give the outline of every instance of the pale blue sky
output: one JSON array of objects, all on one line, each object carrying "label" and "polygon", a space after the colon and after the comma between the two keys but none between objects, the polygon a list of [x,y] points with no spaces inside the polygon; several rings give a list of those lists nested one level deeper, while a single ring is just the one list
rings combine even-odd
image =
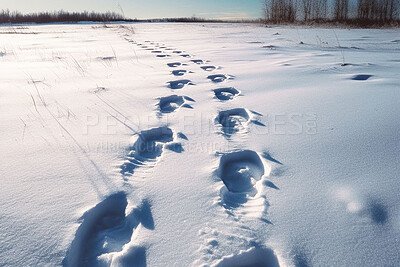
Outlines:
[{"label": "pale blue sky", "polygon": [[195,14],[197,17],[212,18],[256,18],[261,17],[261,7],[260,0],[1,0],[0,9],[18,10],[25,13],[29,12],[50,11],[63,9],[69,11],[80,11],[84,10],[93,11],[111,11],[120,12],[119,4],[124,11],[126,16],[132,18],[153,18],[176,17],[190,17]]}]

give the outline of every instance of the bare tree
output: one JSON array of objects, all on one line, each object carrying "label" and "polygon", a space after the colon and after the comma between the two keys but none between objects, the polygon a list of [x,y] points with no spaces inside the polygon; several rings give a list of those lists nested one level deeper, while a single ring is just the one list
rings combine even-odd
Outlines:
[{"label": "bare tree", "polygon": [[295,21],[296,17],[296,9],[294,4],[294,0],[264,0],[263,5],[263,7],[264,17],[266,21],[270,21],[276,23],[287,22],[291,22]]},{"label": "bare tree", "polygon": [[312,5],[313,1],[311,0],[301,0],[302,6],[303,11],[304,21],[309,21],[311,18],[312,9]]},{"label": "bare tree", "polygon": [[390,20],[392,21],[396,19],[399,19],[400,0],[392,0],[390,4]]},{"label": "bare tree", "polygon": [[[331,17],[334,21],[345,22],[351,22],[350,18],[356,18],[359,23],[379,23],[383,24],[390,23],[399,19],[400,5],[400,0],[359,0],[355,1],[345,0],[262,0],[263,6],[263,11],[265,20],[275,23],[292,22],[298,18],[298,13],[306,21],[317,20],[315,21],[327,20]],[[328,8],[332,8],[329,13],[329,14],[333,14],[333,17],[328,16]]]},{"label": "bare tree", "polygon": [[336,21],[345,21],[348,19],[349,7],[349,0],[335,0],[334,9],[334,17]]},{"label": "bare tree", "polygon": [[398,14],[399,4],[399,0],[358,0],[358,20],[366,22],[377,22],[386,23],[391,22],[395,20]]},{"label": "bare tree", "polygon": [[373,21],[376,19],[377,7],[377,1],[375,0],[359,0],[358,3],[358,19],[362,21]]},{"label": "bare tree", "polygon": [[327,12],[328,0],[314,0],[312,5],[311,8],[312,8],[311,12],[312,17],[311,18],[315,20],[322,20],[327,18]]},{"label": "bare tree", "polygon": [[381,22],[388,23],[386,22],[391,22],[396,18],[399,6],[399,0],[379,0],[377,6],[377,12],[376,17],[375,19]]}]

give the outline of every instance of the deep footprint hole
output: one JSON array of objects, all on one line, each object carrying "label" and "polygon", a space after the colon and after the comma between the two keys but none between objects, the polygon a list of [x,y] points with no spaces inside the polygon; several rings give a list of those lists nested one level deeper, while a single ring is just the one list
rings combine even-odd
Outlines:
[{"label": "deep footprint hole", "polygon": [[188,72],[185,70],[176,70],[172,71],[172,74],[176,76],[182,76],[186,74]]},{"label": "deep footprint hole", "polygon": [[183,79],[181,80],[171,81],[167,83],[170,85],[168,85],[170,89],[176,90],[177,89],[181,89],[187,85],[191,85],[193,83],[189,80],[187,79]]},{"label": "deep footprint hole", "polygon": [[217,117],[217,121],[222,127],[222,131],[227,135],[231,135],[239,131],[239,126],[243,124],[244,123],[246,123],[250,120],[250,116],[246,109],[240,108],[235,108],[237,109],[233,109],[224,111],[220,111]]},{"label": "deep footprint hole", "polygon": [[135,153],[135,157],[142,160],[148,160],[155,159],[161,156],[165,143],[173,141],[173,132],[170,128],[166,127],[160,127],[141,132],[137,141],[135,142],[134,147]]},{"label": "deep footprint hole", "polygon": [[264,166],[260,157],[256,152],[249,150],[245,150],[243,151],[235,152],[228,154],[223,155],[220,160],[219,170],[219,176],[229,191],[235,193],[239,193],[248,192],[252,190],[254,180],[257,181],[261,179],[265,171]]},{"label": "deep footprint hole", "polygon": [[169,63],[167,64],[168,66],[173,68],[178,67],[182,65],[182,63],[178,62],[172,62],[174,63]]},{"label": "deep footprint hole", "polygon": [[217,67],[213,66],[201,66],[201,70],[202,69],[205,71],[212,71],[217,69]]},{"label": "deep footprint hole", "polygon": [[223,74],[217,74],[215,75],[211,75],[207,77],[210,80],[215,83],[220,83],[232,78],[231,76]]},{"label": "deep footprint hole", "polygon": [[173,95],[169,96],[160,98],[159,105],[160,112],[165,113],[171,113],[175,111],[177,109],[181,107],[184,103],[184,97],[176,95]]},{"label": "deep footprint hole", "polygon": [[214,90],[215,97],[222,101],[232,100],[234,97],[240,94],[240,92],[236,89],[232,87],[227,87],[229,88],[224,88],[214,89],[213,92]]}]

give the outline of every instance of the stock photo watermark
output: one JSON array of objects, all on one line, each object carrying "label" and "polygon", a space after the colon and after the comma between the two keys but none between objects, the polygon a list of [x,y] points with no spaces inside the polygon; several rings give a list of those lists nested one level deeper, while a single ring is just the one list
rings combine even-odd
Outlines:
[{"label": "stock photo watermark", "polygon": [[[180,134],[186,137],[177,141],[181,142],[184,142],[184,150],[191,152],[202,152],[225,151],[234,148],[234,144],[229,141],[233,139],[238,135],[244,135],[251,139],[263,138],[263,136],[277,136],[281,137],[290,136],[306,135],[310,136],[318,134],[318,117],[316,113],[284,113],[268,114],[263,116],[259,115],[246,116],[240,113],[225,114],[216,116],[212,116],[208,113],[190,112],[182,117],[177,117],[173,115],[167,115],[160,117],[151,116],[143,117],[138,116],[124,117],[116,115],[99,116],[96,114],[90,114],[85,116],[83,121],[82,132],[83,136],[96,136],[100,137],[94,142],[88,141],[86,145],[86,149],[91,152],[98,153],[111,151],[116,152],[126,150],[128,146],[133,146],[133,143],[136,138],[148,138],[150,137],[143,137],[143,133],[151,129],[160,128],[161,133],[172,129],[175,135]],[[157,138],[145,143],[141,143],[142,147],[134,147],[133,150],[154,151],[159,150]],[[111,137],[120,135],[129,136],[134,136],[133,140],[115,140]],[[210,138],[214,135],[223,136],[220,138]],[[171,137],[170,143],[176,141]]]},{"label": "stock photo watermark", "polygon": [[216,116],[212,116],[208,113],[206,114],[193,112],[178,118],[172,115],[166,115],[161,118],[157,118],[153,116],[136,116],[124,117],[116,115],[111,115],[101,116],[94,114],[86,115],[83,120],[82,135],[108,135],[131,134],[137,134],[141,131],[157,127],[156,125],[172,125],[183,132],[188,136],[192,135],[205,136],[221,132],[225,128],[229,131],[230,129],[239,131],[246,130],[253,135],[314,135],[318,134],[318,117],[316,113],[283,113],[269,114],[261,116],[255,116],[248,118],[234,114],[230,117],[229,114],[221,119]]}]

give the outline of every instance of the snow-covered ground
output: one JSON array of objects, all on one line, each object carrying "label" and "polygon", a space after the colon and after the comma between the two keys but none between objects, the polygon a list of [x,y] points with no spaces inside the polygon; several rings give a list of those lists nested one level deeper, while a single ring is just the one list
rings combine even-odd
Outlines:
[{"label": "snow-covered ground", "polygon": [[0,266],[349,266],[399,266],[400,262],[400,29],[373,30],[273,27],[233,24],[143,24],[117,25],[56,25],[0,28],[0,153]]}]

